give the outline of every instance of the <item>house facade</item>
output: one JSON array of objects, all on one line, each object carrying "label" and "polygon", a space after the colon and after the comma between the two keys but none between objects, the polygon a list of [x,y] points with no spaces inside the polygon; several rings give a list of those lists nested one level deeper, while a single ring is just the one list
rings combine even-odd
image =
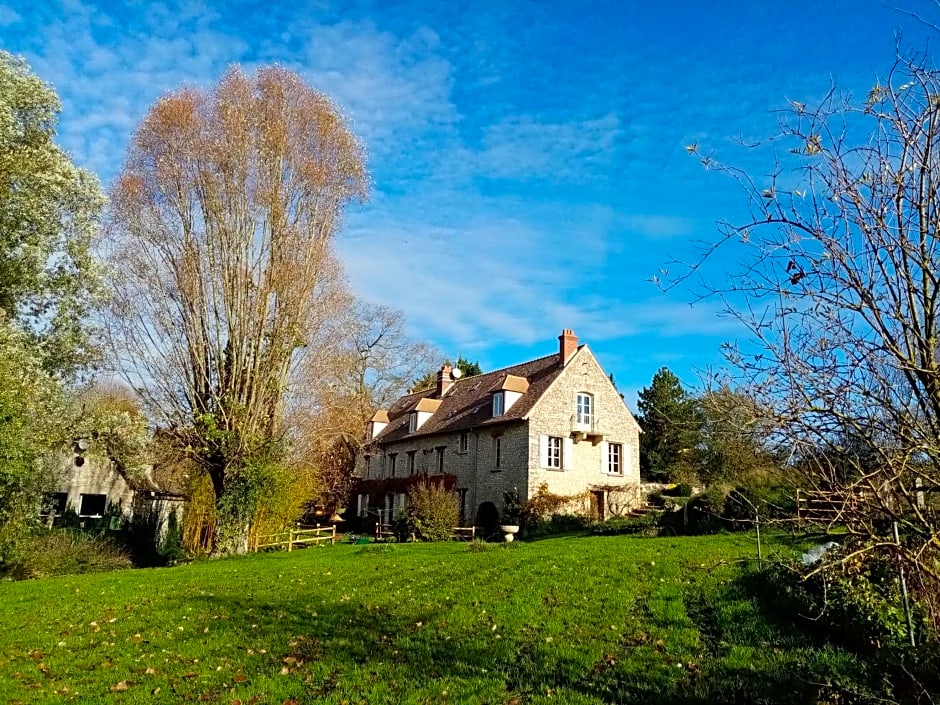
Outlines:
[{"label": "house facade", "polygon": [[614,497],[619,508],[631,491],[639,488],[639,426],[592,352],[568,329],[559,336],[557,353],[484,374],[463,378],[447,364],[439,371],[436,387],[403,396],[388,409],[377,412],[369,425],[370,438],[358,470],[359,480],[354,496],[357,516],[378,515],[385,517],[406,505],[408,485],[426,478],[441,478],[458,495],[462,525],[493,526],[502,510],[504,493],[515,490],[524,502],[545,486],[551,493],[571,498],[570,510],[587,512],[602,518],[609,515]]}]

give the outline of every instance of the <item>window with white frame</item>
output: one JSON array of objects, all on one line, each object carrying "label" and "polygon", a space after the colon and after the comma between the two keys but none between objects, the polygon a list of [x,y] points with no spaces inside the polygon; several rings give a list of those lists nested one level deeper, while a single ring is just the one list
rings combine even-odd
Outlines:
[{"label": "window with white frame", "polygon": [[576,420],[578,424],[589,425],[592,423],[593,409],[593,400],[592,395],[582,392],[577,394]]},{"label": "window with white frame", "polygon": [[562,459],[563,439],[559,437],[553,437],[549,436],[547,442],[546,467],[556,469],[562,469]]},{"label": "window with white frame", "polygon": [[498,417],[503,415],[505,406],[505,397],[504,392],[500,391],[493,394],[492,409],[492,417]]},{"label": "window with white frame", "polygon": [[99,517],[103,516],[106,510],[107,499],[107,495],[103,494],[80,494],[79,517]]},{"label": "window with white frame", "polygon": [[465,431],[461,433],[459,443],[459,450],[462,454],[468,452],[469,444],[469,432]]},{"label": "window with white frame", "polygon": [[366,517],[368,513],[368,495],[362,494],[357,495],[357,516],[362,517]]},{"label": "window with white frame", "polygon": [[623,446],[619,443],[608,443],[607,448],[607,473],[619,475],[623,474]]},{"label": "window with white frame", "polygon": [[393,453],[388,455],[387,465],[388,471],[388,476],[393,479],[396,475],[397,453]]},{"label": "window with white frame", "polygon": [[417,412],[411,412],[409,415],[409,433],[414,433],[417,429]]}]

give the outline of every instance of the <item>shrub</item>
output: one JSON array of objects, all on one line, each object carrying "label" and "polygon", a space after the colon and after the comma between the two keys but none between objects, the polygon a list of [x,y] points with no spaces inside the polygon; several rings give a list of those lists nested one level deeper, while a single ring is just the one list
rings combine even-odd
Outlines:
[{"label": "shrub", "polygon": [[178,519],[176,511],[171,511],[167,520],[166,530],[160,550],[161,555],[167,565],[172,565],[186,558],[186,553],[183,547],[183,537],[182,528]]},{"label": "shrub", "polygon": [[453,528],[457,526],[459,519],[459,509],[457,497],[438,483],[430,482],[416,485],[409,490],[409,516],[411,528],[420,539],[427,541],[439,541],[451,539]]},{"label": "shrub", "polygon": [[573,498],[553,493],[549,491],[547,483],[543,482],[533,496],[521,506],[521,515],[527,525],[536,523],[540,520],[546,520],[553,516],[560,515],[561,511]]},{"label": "shrub", "polygon": [[693,493],[692,485],[688,483],[680,483],[672,487],[664,489],[661,493],[663,496],[672,497],[691,497]]},{"label": "shrub", "polygon": [[135,565],[139,567],[152,567],[165,565],[165,561],[161,555],[159,543],[159,530],[160,518],[159,513],[151,509],[147,511],[135,511],[122,536],[123,542]]},{"label": "shrub", "polygon": [[647,536],[659,536],[661,532],[660,522],[664,515],[664,512],[651,512],[644,515],[625,518],[616,518],[594,524],[591,528],[591,532],[596,535],[622,535],[620,534]]},{"label": "shrub", "polygon": [[[806,566],[796,563],[780,563],[770,566],[765,572],[766,582],[774,587],[776,604],[807,618],[807,628],[818,629],[820,638],[836,634],[847,644],[856,648],[868,645],[869,650],[879,650],[886,647],[904,647],[907,642],[907,630],[896,565],[883,556],[864,562],[854,560],[846,564],[835,562],[817,573],[807,576],[816,566]],[[924,619],[915,606],[915,625],[922,628]],[[835,557],[827,554],[827,561]],[[845,549],[832,549],[834,553]]]},{"label": "shrub", "polygon": [[89,534],[69,529],[52,529],[38,531],[23,542],[17,557],[17,562],[8,566],[7,575],[15,579],[24,579],[97,572],[133,567],[127,552],[109,537]]},{"label": "shrub", "polygon": [[523,521],[523,514],[524,504],[519,495],[518,490],[514,488],[513,490],[504,492],[503,499],[503,510],[500,521],[505,525],[521,525]]},{"label": "shrub", "polygon": [[408,511],[398,511],[395,515],[391,523],[392,531],[397,541],[402,542],[407,541],[412,532],[411,520]]},{"label": "shrub", "polygon": [[592,525],[592,520],[582,515],[566,514],[555,514],[549,519],[536,519],[527,523],[527,536],[539,537],[565,533],[582,532]]}]

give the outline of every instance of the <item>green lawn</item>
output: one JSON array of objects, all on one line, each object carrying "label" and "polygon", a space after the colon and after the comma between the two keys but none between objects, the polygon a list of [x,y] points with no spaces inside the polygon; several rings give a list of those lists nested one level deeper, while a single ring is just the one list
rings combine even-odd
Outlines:
[{"label": "green lawn", "polygon": [[835,646],[815,645],[788,621],[776,621],[744,559],[755,556],[754,539],[746,534],[671,539],[620,537],[557,538],[474,552],[461,543],[326,547],[156,569],[0,584],[0,703],[82,702],[365,703],[631,703],[720,702],[843,702],[837,684],[864,689],[875,678],[854,655]]}]

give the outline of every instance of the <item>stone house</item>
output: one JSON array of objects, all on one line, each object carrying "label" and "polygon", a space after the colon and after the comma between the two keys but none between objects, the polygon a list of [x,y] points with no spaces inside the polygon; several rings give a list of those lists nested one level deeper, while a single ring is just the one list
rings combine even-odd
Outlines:
[{"label": "stone house", "polygon": [[458,495],[462,526],[494,527],[503,508],[504,493],[515,490],[523,502],[535,495],[544,484],[551,493],[570,498],[568,510],[589,513],[601,518],[626,510],[639,501],[639,426],[590,349],[566,328],[560,337],[557,353],[473,377],[460,378],[458,371],[445,364],[438,373],[436,387],[403,396],[388,409],[377,411],[369,426],[369,440],[358,468],[359,481],[352,494],[357,517],[379,516],[381,522],[406,505],[408,486],[428,478],[437,478]]},{"label": "stone house", "polygon": [[152,466],[144,466],[131,472],[121,467],[102,452],[98,452],[87,439],[79,439],[70,453],[60,456],[58,479],[55,490],[46,496],[40,513],[50,525],[67,510],[75,511],[80,521],[99,520],[107,516],[112,518],[116,529],[122,520],[130,520],[135,516],[152,516],[157,520],[158,532],[162,535],[170,513],[178,513],[177,518],[181,520],[185,499],[182,495],[160,486],[154,479]]}]

